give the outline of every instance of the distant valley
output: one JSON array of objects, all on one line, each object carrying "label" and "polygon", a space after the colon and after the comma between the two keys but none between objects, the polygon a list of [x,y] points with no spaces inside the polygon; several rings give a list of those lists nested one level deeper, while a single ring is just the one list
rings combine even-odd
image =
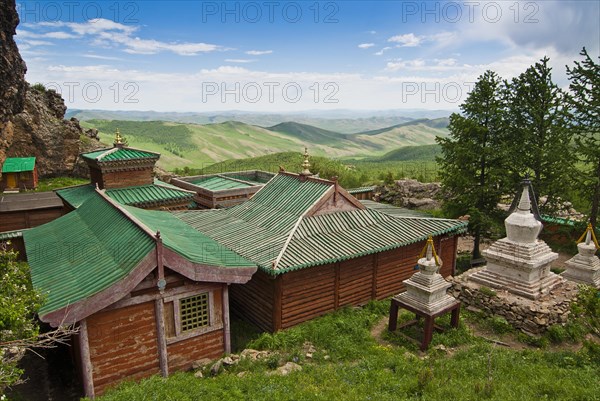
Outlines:
[{"label": "distant valley", "polygon": [[[272,125],[260,126],[237,121],[228,121],[208,124],[184,123],[169,121],[138,121],[130,120],[88,119],[86,115],[74,113],[70,115],[80,119],[82,127],[98,129],[101,140],[105,143],[112,143],[114,132],[118,128],[128,141],[130,146],[158,152],[162,154],[159,164],[162,168],[169,170],[186,167],[198,169],[225,160],[260,156],[272,153],[285,152],[301,152],[306,145],[311,155],[342,159],[357,159],[374,160],[385,157],[390,152],[407,146],[416,147],[435,144],[435,138],[447,136],[448,117],[411,119],[395,116],[396,121],[405,120],[389,126],[381,127],[382,120],[372,124],[371,129],[353,133],[347,133],[293,121],[282,122]],[[428,160],[433,160],[435,154],[430,150],[416,150],[412,149],[408,154],[429,155]],[[349,119],[347,124],[353,121],[359,126],[365,122]],[[392,117],[372,117],[376,119],[391,119]]]}]

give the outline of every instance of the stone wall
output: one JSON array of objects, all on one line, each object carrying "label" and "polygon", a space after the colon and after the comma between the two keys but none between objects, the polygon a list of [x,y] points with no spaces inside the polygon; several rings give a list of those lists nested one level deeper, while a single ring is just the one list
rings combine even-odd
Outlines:
[{"label": "stone wall", "polygon": [[451,278],[453,286],[449,289],[449,293],[461,301],[468,310],[481,312],[488,316],[500,316],[507,320],[513,327],[527,334],[540,334],[546,331],[551,325],[567,323],[570,313],[570,306],[577,296],[577,284],[566,281],[559,287],[537,300],[532,300],[511,294],[505,290],[488,288],[468,280],[469,276],[482,268],[470,270],[459,276]]}]

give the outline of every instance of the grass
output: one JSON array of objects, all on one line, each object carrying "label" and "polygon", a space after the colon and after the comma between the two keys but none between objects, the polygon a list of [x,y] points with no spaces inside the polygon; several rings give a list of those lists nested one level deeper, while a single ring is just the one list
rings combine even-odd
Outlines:
[{"label": "grass", "polygon": [[42,192],[51,191],[60,188],[77,185],[86,184],[90,182],[88,178],[68,177],[54,177],[52,178],[43,178],[39,179],[37,188],[34,192]]},{"label": "grass", "polygon": [[[427,353],[420,353],[414,344],[386,331],[378,342],[371,333],[371,328],[388,314],[389,301],[372,302],[363,308],[347,308],[275,334],[259,334],[254,331],[243,341],[243,334],[238,334],[238,351],[247,340],[246,346],[271,351],[269,358],[253,362],[246,361],[228,368],[217,376],[194,377],[192,373],[177,373],[166,379],[156,376],[137,383],[125,383],[98,399],[105,401],[138,400],[309,400],[512,400],[538,399],[569,400],[599,400],[600,383],[597,379],[600,368],[600,358],[587,349],[577,352],[534,349],[515,350],[496,346],[472,334],[465,321],[476,322],[477,318],[464,312],[460,327],[434,335],[432,345]],[[298,362],[304,368],[287,376],[266,375],[268,371],[290,360]],[[308,340],[316,349],[312,358],[306,358],[303,348]],[[249,326],[236,326],[232,328],[240,333],[248,333]],[[448,325],[448,316],[437,320],[443,325]],[[399,319],[411,319],[411,314],[403,313]],[[442,344],[447,348],[435,347]]]}]

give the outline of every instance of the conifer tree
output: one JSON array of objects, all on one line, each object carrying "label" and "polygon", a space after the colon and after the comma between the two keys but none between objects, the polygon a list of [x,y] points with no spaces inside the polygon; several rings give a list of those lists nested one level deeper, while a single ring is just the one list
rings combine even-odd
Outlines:
[{"label": "conifer tree", "polygon": [[576,150],[587,167],[580,173],[583,180],[580,186],[583,196],[591,201],[590,222],[596,226],[600,204],[600,64],[595,62],[584,47],[580,54],[584,58],[581,62],[575,60],[575,66],[571,68],[567,65],[567,72],[570,82],[570,91],[569,104],[573,115],[571,127],[575,133]]},{"label": "conifer tree", "polygon": [[549,58],[545,57],[509,83],[505,82],[507,113],[507,135],[508,157],[512,183],[511,187],[507,188],[508,192],[518,187],[524,173],[530,173],[537,197],[544,197],[544,201],[539,203],[540,211],[548,213],[555,212],[561,202],[569,198],[569,186],[573,163],[573,156],[571,144],[572,136],[568,126],[568,110],[565,93],[552,81],[551,69],[548,64]]},{"label": "conifer tree", "polygon": [[502,97],[503,86],[500,78],[494,71],[486,71],[478,80],[464,103],[460,106],[462,114],[451,114],[449,127],[450,135],[446,138],[437,138],[437,142],[441,145],[441,156],[437,158],[443,190],[445,212],[454,217],[466,214],[470,214],[469,227],[474,237],[473,261],[481,260],[480,243],[482,236],[491,226],[504,185],[505,125],[504,119],[505,107]]}]

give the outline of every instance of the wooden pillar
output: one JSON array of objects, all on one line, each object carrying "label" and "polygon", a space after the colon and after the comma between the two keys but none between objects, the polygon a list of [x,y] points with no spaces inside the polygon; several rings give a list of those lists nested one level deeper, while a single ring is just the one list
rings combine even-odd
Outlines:
[{"label": "wooden pillar", "polygon": [[273,315],[273,332],[279,331],[282,327],[282,291],[283,293],[282,284],[282,275],[277,275],[274,279],[274,292]]},{"label": "wooden pillar", "polygon": [[164,307],[163,298],[155,299],[155,310],[157,330],[157,338],[159,357],[159,364],[162,376],[167,378],[169,374],[168,363],[168,356],[165,332],[164,313]]},{"label": "wooden pillar", "polygon": [[224,338],[224,343],[225,353],[229,354],[231,351],[230,326],[229,307],[229,302],[228,285],[226,282],[223,286],[222,297],[222,312],[223,316]]},{"label": "wooden pillar", "polygon": [[82,372],[82,376],[85,396],[89,398],[94,398],[95,396],[94,390],[93,375],[89,345],[89,338],[88,333],[87,322],[85,319],[79,322],[79,342]]}]

